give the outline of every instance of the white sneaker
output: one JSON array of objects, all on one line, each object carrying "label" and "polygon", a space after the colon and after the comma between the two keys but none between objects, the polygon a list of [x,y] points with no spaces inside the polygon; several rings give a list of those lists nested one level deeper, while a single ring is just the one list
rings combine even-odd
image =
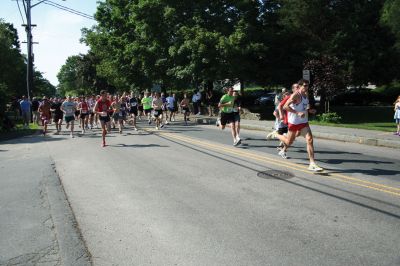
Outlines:
[{"label": "white sneaker", "polygon": [[315,163],[310,163],[309,168],[308,166],[308,170],[314,171],[316,172],[320,172],[324,170],[324,169],[320,167]]},{"label": "white sneaker", "polygon": [[236,139],[237,144],[235,145],[237,145],[241,144],[241,140],[239,136],[237,136]]},{"label": "white sneaker", "polygon": [[175,122],[175,118],[172,118],[172,122]]},{"label": "white sneaker", "polygon": [[278,152],[278,156],[279,154],[283,159],[287,159],[287,156],[285,151],[283,150],[282,150]]},{"label": "white sneaker", "polygon": [[216,124],[217,127],[221,126],[220,125],[220,119],[217,119]]},{"label": "white sneaker", "polygon": [[74,138],[74,136],[71,132],[70,137],[73,138]]},{"label": "white sneaker", "polygon": [[134,129],[135,131],[139,131],[138,130],[135,126]]},{"label": "white sneaker", "polygon": [[236,140],[234,140],[233,145],[233,146],[237,146],[238,145],[238,141]]}]

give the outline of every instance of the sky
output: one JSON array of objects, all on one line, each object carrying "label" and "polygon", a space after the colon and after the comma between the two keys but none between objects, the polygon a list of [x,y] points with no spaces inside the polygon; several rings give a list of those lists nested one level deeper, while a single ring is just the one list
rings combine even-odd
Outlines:
[{"label": "sky", "polygon": [[[34,65],[36,70],[42,72],[44,77],[49,80],[52,85],[58,85],[57,75],[62,65],[64,65],[68,57],[73,55],[84,54],[90,49],[85,45],[80,43],[81,33],[81,29],[85,27],[90,28],[96,23],[94,20],[88,19],[62,10],[44,3],[41,3],[31,9],[31,17],[32,24],[38,25],[32,31],[33,41],[40,43],[33,46],[33,51],[35,58]],[[26,41],[26,35],[25,28],[21,26],[22,22],[22,18],[18,9],[17,1],[13,0],[0,0],[0,18],[9,23],[12,23],[18,31],[20,42]],[[89,15],[93,16],[96,11],[97,4],[97,0],[50,0],[53,2]],[[18,0],[24,20],[26,24],[26,19],[22,3],[22,0]],[[21,43],[21,52],[27,54],[27,44]],[[40,1],[38,0],[31,0],[32,6]]]}]

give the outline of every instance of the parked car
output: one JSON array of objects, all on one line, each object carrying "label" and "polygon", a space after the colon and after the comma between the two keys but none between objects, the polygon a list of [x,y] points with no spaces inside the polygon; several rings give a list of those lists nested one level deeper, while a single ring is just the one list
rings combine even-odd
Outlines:
[{"label": "parked car", "polygon": [[267,105],[272,104],[273,106],[276,94],[274,93],[268,93],[266,94],[261,96],[256,99],[254,103],[257,105]]}]

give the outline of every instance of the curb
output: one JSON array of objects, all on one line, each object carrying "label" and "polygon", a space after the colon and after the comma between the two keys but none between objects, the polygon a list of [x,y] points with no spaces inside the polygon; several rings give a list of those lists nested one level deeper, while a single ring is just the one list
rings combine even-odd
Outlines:
[{"label": "curb", "polygon": [[[371,146],[386,147],[391,148],[400,149],[400,141],[385,139],[372,138],[353,135],[336,134],[320,132],[313,130],[313,136],[317,138],[345,142],[356,143]],[[245,129],[262,131],[266,131],[270,129],[267,125],[263,126],[256,125],[240,124],[241,128]],[[216,118],[195,118],[196,124],[211,125],[216,123]]]}]

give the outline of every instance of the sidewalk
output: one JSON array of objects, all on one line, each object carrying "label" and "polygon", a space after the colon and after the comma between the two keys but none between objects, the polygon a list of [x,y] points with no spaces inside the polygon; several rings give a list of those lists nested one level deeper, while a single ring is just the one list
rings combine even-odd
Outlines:
[{"label": "sidewalk", "polygon": [[[374,130],[368,130],[349,128],[326,126],[311,125],[312,132],[314,137],[317,138],[362,144],[367,145],[394,148],[400,149],[400,136],[395,135],[391,132],[387,132]],[[251,120],[241,119],[241,128],[245,129],[258,130],[268,132],[272,131],[274,125],[274,121],[256,120]],[[210,124],[215,125],[217,117],[199,116],[192,116],[193,120],[200,124]],[[395,125],[394,130],[395,132]]]}]

